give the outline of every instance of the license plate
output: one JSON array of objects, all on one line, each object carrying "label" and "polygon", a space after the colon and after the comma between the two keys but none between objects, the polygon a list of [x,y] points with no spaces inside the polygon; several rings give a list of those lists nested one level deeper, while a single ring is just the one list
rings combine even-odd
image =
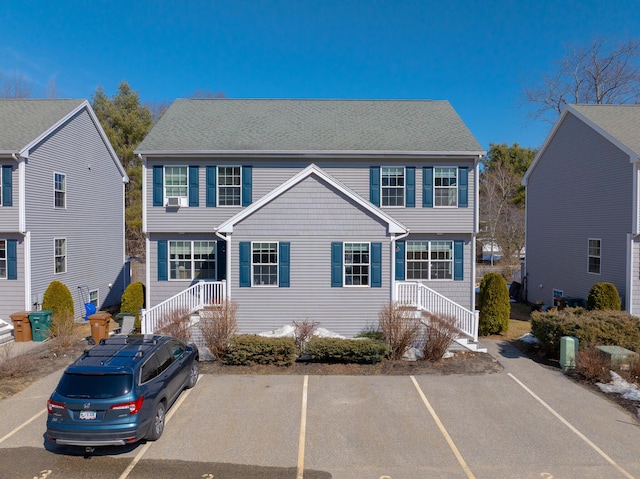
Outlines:
[{"label": "license plate", "polygon": [[80,420],[91,420],[96,419],[96,411],[80,411],[79,416]]}]

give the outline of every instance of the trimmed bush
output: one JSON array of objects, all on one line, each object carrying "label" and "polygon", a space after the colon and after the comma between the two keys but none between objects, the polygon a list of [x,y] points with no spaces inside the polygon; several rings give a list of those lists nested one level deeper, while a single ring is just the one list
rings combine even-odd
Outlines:
[{"label": "trimmed bush", "polygon": [[385,340],[389,344],[391,351],[390,358],[394,360],[402,359],[403,355],[411,346],[419,341],[422,327],[419,319],[415,317],[415,311],[405,306],[392,302],[385,305],[378,313],[379,323],[379,328]]},{"label": "trimmed bush", "polygon": [[313,337],[307,344],[305,352],[310,358],[311,362],[340,363],[374,364],[379,362],[390,354],[391,348],[387,343],[366,339],[349,339],[329,338]]},{"label": "trimmed bush", "polygon": [[600,310],[588,311],[582,308],[566,308],[560,311],[533,312],[531,320],[531,332],[538,340],[542,349],[555,354],[559,353],[561,336],[575,336],[580,342],[580,348],[601,345],[617,345],[640,353],[640,321],[635,317],[625,312],[608,310]]},{"label": "trimmed bush", "polygon": [[66,285],[58,281],[52,281],[47,288],[42,299],[42,309],[52,311],[51,320],[51,335],[56,336],[73,330],[75,321],[74,320],[73,298]]},{"label": "trimmed bush", "polygon": [[587,309],[592,310],[611,310],[620,311],[621,305],[619,294],[614,284],[607,282],[595,283],[589,293],[587,299]]},{"label": "trimmed bush", "polygon": [[202,314],[199,325],[204,339],[205,344],[216,359],[224,359],[231,344],[232,337],[238,333],[237,318],[238,303],[226,300],[222,304],[209,307],[206,315]]},{"label": "trimmed bush", "polygon": [[121,300],[121,304],[120,311],[133,314],[136,318],[135,325],[136,330],[140,331],[140,315],[139,317],[140,309],[144,307],[145,298],[144,285],[140,282],[134,282],[129,284],[123,293]]},{"label": "trimmed bush", "polygon": [[272,338],[274,337],[263,337],[255,335],[235,335],[230,340],[230,344],[222,361],[225,364],[243,366],[261,365],[290,366],[295,362],[296,356],[296,346],[295,339],[290,337]]},{"label": "trimmed bush", "polygon": [[507,288],[505,279],[498,273],[487,273],[480,282],[480,289],[478,301],[479,313],[479,334],[484,335],[497,334],[508,331],[510,314],[510,308],[509,293]]}]

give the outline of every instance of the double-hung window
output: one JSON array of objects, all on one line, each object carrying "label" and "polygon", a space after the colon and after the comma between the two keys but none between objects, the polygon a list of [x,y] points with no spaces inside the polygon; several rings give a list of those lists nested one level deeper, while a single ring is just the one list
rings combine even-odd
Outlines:
[{"label": "double-hung window", "polygon": [[370,264],[370,243],[344,243],[344,282],[345,286],[369,286]]},{"label": "double-hung window", "polygon": [[252,270],[252,284],[255,286],[278,286],[278,242],[253,242],[251,246],[252,248],[252,258],[251,262]]},{"label": "double-hung window", "polygon": [[67,272],[67,247],[65,238],[54,238],[54,271],[56,274],[63,273]]},{"label": "double-hung window", "polygon": [[66,175],[59,173],[54,173],[54,208],[58,208],[62,209],[66,208]]},{"label": "double-hung window", "polygon": [[405,203],[405,169],[402,167],[381,167],[381,191],[382,195],[381,206],[392,207],[403,207]]},{"label": "double-hung window", "polygon": [[436,167],[434,170],[434,207],[456,207],[458,202],[458,184],[457,177],[458,169],[455,167]]},{"label": "double-hung window", "polygon": [[217,170],[217,179],[218,205],[223,206],[240,206],[241,204],[242,185],[241,180],[241,166],[219,166]]},{"label": "double-hung window", "polygon": [[595,274],[600,274],[601,270],[601,239],[588,239],[588,272]]},{"label": "double-hung window", "polygon": [[168,241],[169,255],[169,278],[173,280],[215,279],[216,275],[216,257],[217,242],[213,241]]},{"label": "double-hung window", "polygon": [[7,279],[8,264],[7,259],[7,240],[0,240],[0,279]]},{"label": "double-hung window", "polygon": [[453,279],[453,270],[454,254],[452,241],[407,241],[406,246],[407,251],[406,256],[406,272],[408,280],[449,280]]},{"label": "double-hung window", "polygon": [[[176,206],[182,205],[186,205],[188,197],[188,166],[166,166],[164,169],[164,181],[165,191],[164,195],[167,200],[167,204],[171,205],[172,200],[177,202]],[[170,198],[176,198],[173,200]]]}]

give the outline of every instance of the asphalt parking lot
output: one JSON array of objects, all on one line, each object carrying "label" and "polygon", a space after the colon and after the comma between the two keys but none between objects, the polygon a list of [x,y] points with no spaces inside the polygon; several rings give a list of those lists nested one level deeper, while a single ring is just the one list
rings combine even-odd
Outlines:
[{"label": "asphalt parking lot", "polygon": [[169,413],[161,440],[123,448],[103,448],[88,456],[82,448],[60,448],[45,441],[46,401],[60,374],[51,375],[16,396],[0,401],[0,475],[3,479],[146,478],[364,478],[381,479],[430,478],[545,478],[640,478],[640,421],[607,399],[565,378],[560,372],[540,366],[510,348],[491,343],[489,352],[506,367],[502,373],[471,376],[265,376],[203,375],[195,388],[182,394]]}]

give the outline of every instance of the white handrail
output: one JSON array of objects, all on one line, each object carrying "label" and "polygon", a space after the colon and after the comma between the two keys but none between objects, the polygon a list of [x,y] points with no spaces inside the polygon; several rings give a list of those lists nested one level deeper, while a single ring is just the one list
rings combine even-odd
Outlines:
[{"label": "white handrail", "polygon": [[159,325],[162,320],[178,313],[183,314],[189,314],[207,305],[216,304],[221,304],[226,298],[226,281],[210,282],[201,281],[193,285],[181,292],[147,310],[143,310],[141,316],[141,332],[144,334],[151,334],[157,331]]},{"label": "white handrail", "polygon": [[396,299],[399,304],[415,307],[420,310],[447,317],[452,317],[456,319],[456,327],[465,335],[474,341],[478,340],[478,312],[470,310],[458,304],[439,293],[418,282],[396,282]]}]

